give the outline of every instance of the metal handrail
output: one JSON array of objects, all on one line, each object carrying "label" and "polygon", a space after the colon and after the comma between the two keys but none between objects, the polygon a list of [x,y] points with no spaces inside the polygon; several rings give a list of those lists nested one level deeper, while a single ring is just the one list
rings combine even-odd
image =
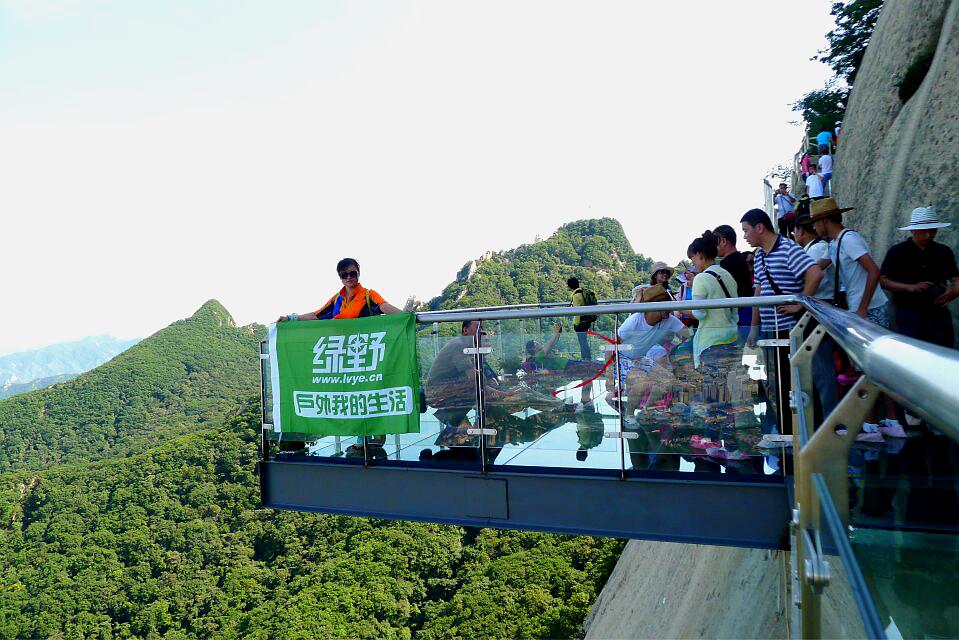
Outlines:
[{"label": "metal handrail", "polygon": [[924,342],[898,334],[867,321],[854,314],[812,298],[803,297],[801,303],[823,327],[867,377],[897,402],[915,412],[945,432],[954,440],[959,441],[959,394],[956,390],[956,382],[959,378],[959,351]]},{"label": "metal handrail", "polygon": [[801,296],[765,296],[759,297],[670,301],[666,302],[607,304],[591,306],[539,309],[512,309],[497,311],[474,311],[466,310],[422,312],[416,314],[417,321],[422,323],[437,322],[460,322],[470,320],[497,320],[533,318],[565,317],[587,315],[631,314],[641,312],[699,310],[747,307],[768,307],[801,303]]},{"label": "metal handrail", "polygon": [[[563,302],[522,303],[520,304],[474,307],[444,310],[445,311],[470,312],[497,311],[511,309],[526,309],[549,308],[571,306],[569,301]],[[614,298],[612,299],[602,299],[598,300],[598,304],[606,304],[630,302],[631,298]]]}]

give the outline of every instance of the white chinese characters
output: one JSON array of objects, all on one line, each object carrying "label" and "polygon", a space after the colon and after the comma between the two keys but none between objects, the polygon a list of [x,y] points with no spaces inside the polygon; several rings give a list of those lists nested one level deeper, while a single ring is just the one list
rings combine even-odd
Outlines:
[{"label": "white chinese characters", "polygon": [[314,346],[313,373],[320,374],[343,373],[352,373],[374,371],[385,358],[385,347],[384,340],[386,332],[352,334],[347,336],[324,336],[319,338]]}]

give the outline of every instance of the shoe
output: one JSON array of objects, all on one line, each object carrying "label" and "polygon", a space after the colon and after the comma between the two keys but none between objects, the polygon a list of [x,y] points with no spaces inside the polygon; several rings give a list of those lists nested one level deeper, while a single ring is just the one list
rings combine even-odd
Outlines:
[{"label": "shoe", "polygon": [[693,435],[690,439],[690,446],[697,449],[706,450],[710,448],[718,449],[723,448],[721,444],[709,440],[699,435]]},{"label": "shoe", "polygon": [[734,451],[728,450],[722,447],[708,447],[706,450],[708,456],[712,458],[733,461],[744,460],[748,458],[747,455],[737,450]]},{"label": "shoe", "polygon": [[[861,442],[884,443],[885,441],[882,435],[879,431],[879,426],[876,424],[864,422],[863,425],[862,430],[856,438],[856,442]],[[836,433],[841,436],[845,436],[847,432],[846,430],[837,430]]]},{"label": "shoe", "polygon": [[635,416],[626,416],[624,419],[624,429],[633,430],[639,429],[639,422]]},{"label": "shoe", "polygon": [[895,438],[906,438],[907,435],[902,425],[895,419],[883,419],[879,425],[879,431],[884,437]]}]

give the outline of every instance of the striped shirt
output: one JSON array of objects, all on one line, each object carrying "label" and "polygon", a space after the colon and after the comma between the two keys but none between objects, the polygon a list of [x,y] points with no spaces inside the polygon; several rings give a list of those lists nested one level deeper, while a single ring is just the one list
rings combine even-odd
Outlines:
[{"label": "striped shirt", "polygon": [[[800,294],[805,286],[804,273],[816,263],[798,244],[779,235],[773,248],[768,254],[760,247],[755,253],[754,270],[756,282],[760,284],[760,296],[789,295]],[[776,312],[774,307],[761,307],[760,312],[762,331],[774,331],[777,327],[781,330],[794,328],[796,321],[792,316]],[[773,286],[769,276],[777,286],[779,293]]]}]

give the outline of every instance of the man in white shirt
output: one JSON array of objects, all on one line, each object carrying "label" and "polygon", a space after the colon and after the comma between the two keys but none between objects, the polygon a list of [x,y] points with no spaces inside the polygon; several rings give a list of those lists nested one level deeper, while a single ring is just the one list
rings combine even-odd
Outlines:
[{"label": "man in white shirt", "polygon": [[[814,406],[816,424],[821,424],[823,418],[829,415],[838,403],[838,393],[834,362],[835,342],[827,333],[814,355],[812,364],[814,385],[817,401]],[[821,238],[816,232],[808,216],[799,218],[795,232],[795,240],[803,249],[823,270],[823,276],[813,296],[822,301],[832,304],[835,275],[835,270],[829,257],[829,243]],[[806,338],[815,327],[811,324],[807,329]]]},{"label": "man in white shirt", "polygon": [[821,175],[823,191],[824,195],[831,195],[831,191],[829,187],[829,183],[832,177],[833,165],[833,160],[831,155],[827,153],[821,156],[819,160],[819,171]]},{"label": "man in white shirt", "polygon": [[810,199],[819,199],[823,197],[823,189],[822,178],[817,168],[813,167],[811,173],[807,176],[806,181],[807,194]]},{"label": "man in white shirt", "polygon": [[[830,239],[829,259],[835,267],[834,284],[845,284],[846,307],[863,318],[888,329],[890,325],[886,296],[879,287],[880,269],[870,254],[868,246],[863,237],[857,232],[844,227],[842,213],[852,208],[839,208],[834,198],[825,198],[811,203],[810,219],[817,233],[822,237]],[[883,441],[881,436],[904,437],[903,428],[896,419],[896,404],[885,395],[885,409],[886,417],[881,424],[865,421],[860,439],[866,439],[875,436],[879,442]]]},{"label": "man in white shirt", "polygon": [[777,213],[777,224],[780,234],[788,238],[795,225],[795,207],[796,199],[795,195],[788,192],[787,185],[783,181],[774,194],[774,201]]}]

